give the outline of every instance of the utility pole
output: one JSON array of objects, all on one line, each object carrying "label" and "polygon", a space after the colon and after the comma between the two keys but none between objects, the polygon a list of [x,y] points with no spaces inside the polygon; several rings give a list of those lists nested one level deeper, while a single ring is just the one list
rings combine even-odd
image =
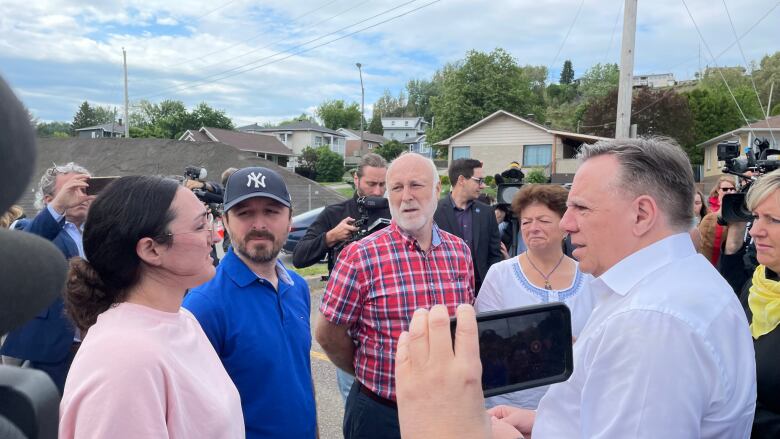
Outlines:
[{"label": "utility pole", "polygon": [[364,146],[364,129],[363,125],[364,117],[364,87],[362,77],[362,63],[356,63],[356,65],[359,70],[360,79],[361,87],[361,109],[360,132],[360,137],[361,143],[360,148],[361,154]]},{"label": "utility pole", "polygon": [[630,134],[631,116],[633,69],[634,60],[637,4],[638,0],[625,0],[620,69],[615,138],[628,138]]},{"label": "utility pole", "polygon": [[124,124],[125,138],[129,138],[129,115],[128,90],[127,71],[126,52],[123,46],[122,50],[123,52],[124,78]]}]

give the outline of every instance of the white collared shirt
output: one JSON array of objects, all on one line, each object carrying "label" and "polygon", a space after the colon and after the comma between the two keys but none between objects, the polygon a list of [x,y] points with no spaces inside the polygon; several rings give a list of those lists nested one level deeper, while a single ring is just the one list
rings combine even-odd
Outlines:
[{"label": "white collared shirt", "polygon": [[553,385],[540,403],[533,431],[533,439],[586,438],[664,438],[749,438],[756,400],[755,356],[746,316],[732,289],[704,257],[696,253],[688,233],[668,237],[627,257],[592,282],[591,287],[597,298],[597,305],[574,346],[574,372],[569,381]]}]

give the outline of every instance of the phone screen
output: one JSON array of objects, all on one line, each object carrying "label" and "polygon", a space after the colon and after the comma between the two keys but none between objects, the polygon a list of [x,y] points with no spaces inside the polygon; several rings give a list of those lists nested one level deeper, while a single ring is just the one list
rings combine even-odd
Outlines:
[{"label": "phone screen", "polygon": [[86,193],[88,195],[96,195],[111,183],[120,177],[92,177],[87,180],[88,188],[87,186]]},{"label": "phone screen", "polygon": [[[482,384],[484,395],[488,397],[564,381],[570,376],[573,370],[572,336],[570,311],[567,306],[561,303],[554,303],[479,314],[477,318],[482,369]],[[453,319],[452,327],[454,335],[455,323]]]}]

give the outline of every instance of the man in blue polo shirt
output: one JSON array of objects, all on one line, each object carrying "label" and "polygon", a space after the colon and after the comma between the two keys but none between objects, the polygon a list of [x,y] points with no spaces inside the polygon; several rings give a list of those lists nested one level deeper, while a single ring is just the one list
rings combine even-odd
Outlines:
[{"label": "man in blue polo shirt", "polygon": [[317,434],[316,411],[310,364],[311,333],[309,320],[310,310],[310,296],[307,284],[299,275],[286,269],[277,257],[287,237],[291,221],[290,197],[284,180],[272,170],[260,167],[240,169],[228,179],[224,194],[224,223],[232,241],[232,247],[220,263],[212,280],[193,290],[185,297],[184,306],[196,316],[240,393],[247,438],[315,438]]}]

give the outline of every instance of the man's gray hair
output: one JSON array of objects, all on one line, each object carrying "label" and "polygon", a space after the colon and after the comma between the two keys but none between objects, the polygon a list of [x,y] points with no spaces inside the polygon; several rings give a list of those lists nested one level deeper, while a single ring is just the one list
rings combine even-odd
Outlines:
[{"label": "man's gray hair", "polygon": [[53,194],[56,183],[56,176],[63,174],[68,174],[73,173],[91,175],[89,171],[83,167],[73,162],[70,162],[64,165],[54,165],[46,170],[40,180],[37,191],[35,195],[35,201],[34,206],[38,209],[43,209],[45,205],[44,196]]},{"label": "man's gray hair", "polygon": [[755,183],[753,183],[747,193],[745,202],[747,207],[750,211],[754,211],[759,204],[770,195],[774,193],[780,189],[780,169],[777,169],[760,177]]},{"label": "man's gray hair", "polygon": [[387,161],[381,156],[375,153],[368,153],[363,155],[358,165],[356,173],[357,177],[360,178],[363,176],[363,171],[365,167],[387,168]]},{"label": "man's gray hair", "polygon": [[619,175],[615,176],[616,189],[633,197],[648,195],[653,198],[666,218],[670,227],[681,232],[690,230],[692,222],[692,207],[695,193],[693,174],[689,159],[683,150],[673,139],[661,137],[647,137],[643,138],[604,140],[591,145],[583,144],[578,157],[583,161],[602,155],[613,155],[620,165]]}]

